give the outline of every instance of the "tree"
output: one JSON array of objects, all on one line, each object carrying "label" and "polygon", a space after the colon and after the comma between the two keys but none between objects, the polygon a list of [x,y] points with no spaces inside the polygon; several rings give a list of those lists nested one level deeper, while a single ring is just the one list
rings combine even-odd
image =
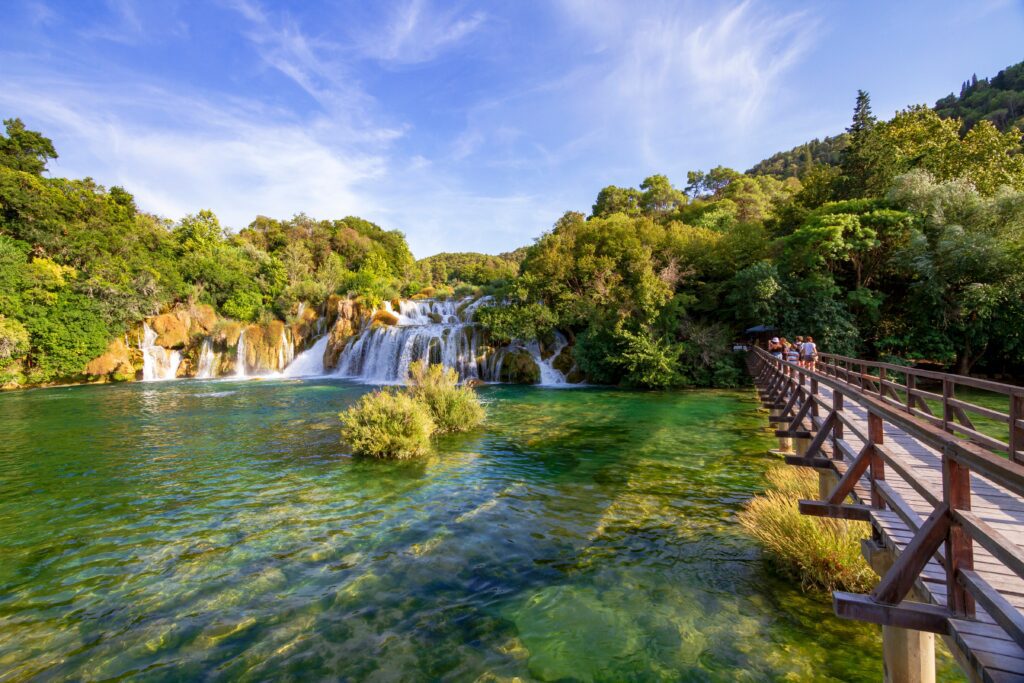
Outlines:
[{"label": "tree", "polygon": [[640,198],[641,207],[645,213],[652,215],[664,215],[673,211],[686,203],[687,199],[685,194],[673,187],[667,177],[663,175],[654,175],[647,178],[641,183],[640,187],[643,192]]},{"label": "tree", "polygon": [[871,172],[872,160],[869,148],[877,121],[871,110],[869,93],[858,89],[851,125],[847,128],[848,144],[841,154],[840,164],[843,175],[844,197],[862,197],[868,186]]},{"label": "tree", "polygon": [[20,118],[4,119],[6,136],[0,136],[0,165],[35,175],[40,175],[45,172],[47,162],[58,157],[51,140],[40,133],[35,131],[28,130]]},{"label": "tree", "polygon": [[592,208],[592,217],[607,217],[615,213],[621,213],[631,216],[638,216],[641,212],[642,193],[634,188],[621,188],[610,184],[600,191]]}]

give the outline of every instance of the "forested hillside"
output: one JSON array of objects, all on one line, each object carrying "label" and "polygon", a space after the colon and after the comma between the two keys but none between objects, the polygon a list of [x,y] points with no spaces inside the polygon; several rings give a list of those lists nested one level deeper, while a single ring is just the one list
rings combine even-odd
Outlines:
[{"label": "forested hillside", "polygon": [[[980,121],[989,121],[1004,133],[1012,128],[1024,129],[1024,61],[1000,71],[993,79],[978,79],[976,74],[962,84],[959,96],[952,93],[936,102],[934,109],[939,116],[945,119],[957,118],[961,123],[961,134],[965,134]],[[842,133],[822,140],[815,139],[787,151],[777,153],[753,166],[747,173],[755,175],[771,175],[782,178],[789,177],[800,177],[814,165],[838,165],[841,159],[841,153],[848,141],[846,133]]]},{"label": "forested hillside", "polygon": [[[356,217],[334,220],[257,218],[238,234],[227,234],[209,210],[171,221],[139,211],[128,189],[43,175],[56,153],[50,140],[11,118],[0,141],[0,384],[8,386],[85,380],[108,369],[85,372],[89,363],[115,343],[136,344],[143,319],[187,309],[181,320],[202,320],[203,335],[233,324],[218,343],[239,345],[239,324],[261,324],[251,332],[276,345],[285,324],[300,345],[325,331],[312,325],[313,314],[348,298],[369,310],[397,297],[494,296],[475,316],[494,342],[551,338],[556,329],[572,344],[571,363],[592,382],[651,387],[733,385],[743,376],[730,344],[753,324],[775,325],[783,335],[813,334],[825,351],[892,358],[970,371],[1024,376],[1024,164],[1020,131],[991,113],[995,102],[1014,112],[1005,96],[1019,86],[1020,67],[1012,67],[990,81],[971,82],[958,99],[970,121],[915,105],[886,121],[875,120],[867,93],[859,93],[849,129],[841,136],[808,146],[800,154],[809,161],[798,173],[779,157],[780,172],[745,173],[722,167],[690,172],[682,190],[663,175],[651,175],[636,187],[604,187],[589,213],[568,212],[531,245],[501,256],[448,252],[414,262],[403,235]],[[120,368],[114,379],[132,379],[134,371],[121,355]],[[187,346],[192,323],[172,343]],[[280,347],[267,346],[260,354],[280,356]]]}]

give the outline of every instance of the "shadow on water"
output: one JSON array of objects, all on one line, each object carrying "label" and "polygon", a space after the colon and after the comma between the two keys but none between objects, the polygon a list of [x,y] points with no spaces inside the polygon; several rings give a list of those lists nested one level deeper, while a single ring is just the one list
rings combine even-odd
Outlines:
[{"label": "shadow on water", "polygon": [[0,425],[9,436],[0,448],[0,542],[8,551],[0,570],[0,668],[10,678],[338,678],[350,680],[876,680],[880,672],[878,635],[873,628],[834,620],[826,601],[803,595],[768,572],[757,548],[735,525],[735,512],[761,485],[769,440],[756,404],[746,392],[634,392],[600,389],[561,391],[487,386],[488,424],[477,432],[440,438],[435,453],[421,462],[387,463],[350,458],[339,441],[337,415],[367,388],[333,381],[246,382],[202,381],[0,394]]}]

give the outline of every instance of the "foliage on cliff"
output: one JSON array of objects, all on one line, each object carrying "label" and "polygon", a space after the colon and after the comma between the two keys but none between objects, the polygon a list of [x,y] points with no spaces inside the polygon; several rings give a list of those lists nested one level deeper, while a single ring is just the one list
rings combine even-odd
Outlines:
[{"label": "foliage on cliff", "polygon": [[518,278],[500,291],[508,306],[480,308],[477,317],[500,340],[514,336],[516,327],[538,333],[557,326],[575,336],[574,359],[591,381],[652,387],[728,385],[739,380],[740,371],[727,349],[746,327],[766,323],[785,335],[812,334],[823,350],[847,354],[893,355],[940,364],[964,373],[979,368],[989,372],[1024,375],[1024,274],[1024,154],[1018,129],[1001,130],[982,120],[962,134],[963,124],[923,107],[910,107],[886,122],[874,119],[867,93],[860,92],[837,167],[816,167],[799,179],[746,175],[724,167],[690,173],[683,193],[661,176],[651,176],[637,188],[606,187],[600,191],[589,216],[569,211],[525,253]]},{"label": "foliage on cliff", "polygon": [[[1024,61],[1003,70],[991,79],[972,77],[962,84],[959,96],[952,93],[936,102],[933,110],[941,119],[957,119],[960,134],[965,134],[981,121],[990,122],[998,131],[1007,132],[1015,128],[1024,130]],[[842,153],[849,143],[848,133],[813,140],[783,152],[779,152],[755,164],[747,173],[751,175],[772,175],[780,178],[791,177],[803,178],[804,174],[816,167],[827,166],[838,167],[842,160]]]},{"label": "foliage on cliff", "polygon": [[[7,119],[5,135],[0,135],[0,314],[6,321],[0,332],[2,384],[72,380],[81,376],[89,360],[102,353],[112,339],[119,337],[144,318],[180,302],[211,304],[221,316],[249,322],[288,318],[298,300],[314,306],[335,293],[349,294],[377,302],[395,296],[413,260],[403,235],[354,217],[333,221],[316,221],[301,214],[284,222],[260,216],[237,235],[228,234],[211,211],[200,211],[173,223],[139,211],[131,194],[119,187],[105,188],[89,179],[44,178],[47,160],[57,157],[51,141],[39,133],[27,130],[19,119]],[[28,331],[28,344],[22,341],[22,329]]]}]

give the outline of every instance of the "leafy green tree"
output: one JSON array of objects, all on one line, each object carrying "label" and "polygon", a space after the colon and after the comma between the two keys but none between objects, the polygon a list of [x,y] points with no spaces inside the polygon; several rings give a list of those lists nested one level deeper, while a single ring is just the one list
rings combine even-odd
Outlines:
[{"label": "leafy green tree", "polygon": [[683,192],[673,187],[667,177],[659,174],[648,177],[641,183],[640,188],[643,192],[640,197],[640,205],[644,213],[657,216],[662,216],[674,211],[686,203],[687,197]]},{"label": "leafy green tree", "polygon": [[592,208],[592,217],[607,217],[619,212],[629,216],[639,216],[642,210],[643,193],[634,188],[621,188],[610,184],[600,191]]},{"label": "leafy green tree", "polygon": [[5,166],[9,168],[39,176],[45,171],[48,161],[54,159],[58,156],[50,139],[35,131],[28,130],[19,118],[4,119],[6,135],[0,137],[0,166]]}]

